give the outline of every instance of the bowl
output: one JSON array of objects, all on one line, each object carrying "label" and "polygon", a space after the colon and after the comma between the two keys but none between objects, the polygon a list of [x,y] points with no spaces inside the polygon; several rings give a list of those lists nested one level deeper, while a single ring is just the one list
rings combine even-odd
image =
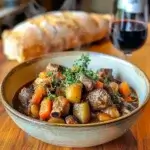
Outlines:
[{"label": "bowl", "polygon": [[[12,69],[6,76],[2,82],[1,89],[1,99],[4,106],[7,112],[12,119],[22,130],[26,132],[30,135],[38,139],[47,143],[60,146],[71,147],[88,147],[100,145],[115,139],[122,135],[131,127],[143,110],[149,99],[150,87],[148,79],[144,73],[139,68],[135,66],[130,63],[115,57],[110,56],[99,53],[80,51],[71,51],[69,52],[52,53],[52,54],[36,58],[22,63]],[[72,125],[60,124],[50,124],[46,122],[37,120],[24,115],[15,110],[12,106],[12,100],[14,96],[18,89],[30,81],[34,79],[39,72],[50,62],[63,65],[67,67],[71,67],[74,60],[78,59],[82,54],[86,54],[88,53],[91,59],[91,62],[89,67],[93,69],[93,70],[101,68],[113,68],[113,75],[120,78],[128,82],[136,91],[138,95],[139,99],[139,107],[128,115],[121,117],[117,119],[105,122],[97,123]]]}]

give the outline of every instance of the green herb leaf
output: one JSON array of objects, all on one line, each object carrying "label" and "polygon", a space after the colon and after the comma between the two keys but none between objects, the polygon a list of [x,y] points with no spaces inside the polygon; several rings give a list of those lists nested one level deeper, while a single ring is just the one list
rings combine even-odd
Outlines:
[{"label": "green herb leaf", "polygon": [[67,84],[67,86],[74,83],[78,83],[79,82],[79,78],[80,74],[84,74],[85,75],[93,80],[97,80],[98,78],[98,74],[95,72],[89,69],[88,70],[88,66],[91,60],[90,61],[89,55],[82,55],[81,58],[75,61],[72,68],[67,68],[64,70],[63,71],[63,75],[65,76],[65,80],[64,82],[66,86]]},{"label": "green herb leaf", "polygon": [[104,84],[109,85],[110,82],[108,77],[105,77],[104,80]]},{"label": "green herb leaf", "polygon": [[49,93],[48,96],[50,100],[54,100],[56,97],[56,95],[54,94]]},{"label": "green herb leaf", "polygon": [[52,76],[53,74],[53,72],[47,72],[48,77],[49,76]]}]

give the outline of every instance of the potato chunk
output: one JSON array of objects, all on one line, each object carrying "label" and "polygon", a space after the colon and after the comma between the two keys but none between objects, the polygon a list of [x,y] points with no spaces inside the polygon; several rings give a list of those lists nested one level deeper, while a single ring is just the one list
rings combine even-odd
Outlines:
[{"label": "potato chunk", "polygon": [[39,109],[38,105],[34,104],[32,104],[30,108],[31,113],[32,117],[37,118],[39,117]]},{"label": "potato chunk", "polygon": [[74,104],[73,109],[73,115],[83,124],[88,123],[90,120],[91,116],[90,112],[90,108],[88,102],[84,102],[82,103]]},{"label": "potato chunk", "polygon": [[105,113],[109,115],[113,118],[116,118],[120,117],[120,114],[118,110],[115,106],[111,106],[113,107],[109,107],[104,110]]},{"label": "potato chunk", "polygon": [[97,116],[98,120],[102,122],[105,121],[111,120],[112,119],[111,116],[105,113],[99,113]]},{"label": "potato chunk", "polygon": [[67,87],[66,90],[66,98],[72,103],[79,103],[81,99],[82,91],[82,84],[78,83],[74,83],[76,84],[73,84]]}]

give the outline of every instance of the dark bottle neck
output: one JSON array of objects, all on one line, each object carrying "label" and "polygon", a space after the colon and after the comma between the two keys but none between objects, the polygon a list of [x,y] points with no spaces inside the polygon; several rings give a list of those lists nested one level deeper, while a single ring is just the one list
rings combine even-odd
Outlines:
[{"label": "dark bottle neck", "polygon": [[18,6],[20,2],[18,1],[20,0],[4,0],[3,2],[3,6],[6,7],[14,7]]}]

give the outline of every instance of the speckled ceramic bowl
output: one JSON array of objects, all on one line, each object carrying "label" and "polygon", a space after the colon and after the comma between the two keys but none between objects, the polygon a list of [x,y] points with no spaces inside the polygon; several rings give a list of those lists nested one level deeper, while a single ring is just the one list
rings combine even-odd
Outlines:
[{"label": "speckled ceramic bowl", "polygon": [[23,130],[32,136],[43,141],[47,143],[61,146],[74,147],[87,147],[99,145],[108,142],[117,138],[124,134],[136,120],[139,115],[148,101],[150,92],[150,88],[148,79],[145,75],[140,69],[133,65],[127,62],[117,58],[102,54],[98,53],[89,53],[91,60],[90,68],[97,69],[102,67],[105,68],[105,67],[112,68],[115,76],[119,76],[122,80],[126,80],[136,91],[138,94],[140,102],[139,108],[134,111],[130,114],[126,116],[121,117],[115,120],[102,123],[95,123],[83,125],[71,125],[53,124],[49,124],[45,122],[33,119],[22,114],[12,108],[12,100],[17,90],[25,84],[30,81],[34,79],[39,72],[50,62],[63,65],[68,67],[72,66],[74,60],[78,59],[83,53],[87,53],[89,52],[79,52],[67,52],[51,54],[46,56],[34,59],[30,61],[25,62],[12,69],[3,80],[1,88],[1,99],[4,106],[7,112],[15,123]]}]

